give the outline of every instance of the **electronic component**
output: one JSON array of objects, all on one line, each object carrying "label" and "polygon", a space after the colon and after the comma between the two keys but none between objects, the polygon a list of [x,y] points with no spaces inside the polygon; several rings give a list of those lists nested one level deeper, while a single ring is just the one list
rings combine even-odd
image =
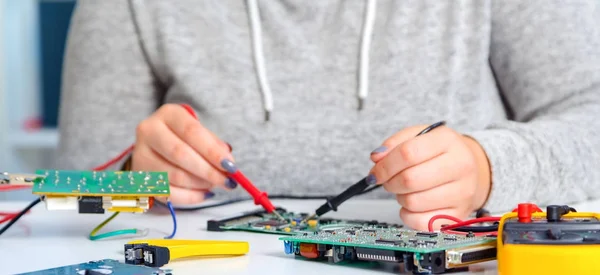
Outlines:
[{"label": "electronic component", "polygon": [[103,207],[103,202],[102,197],[98,196],[83,196],[85,197],[81,197],[78,201],[78,209],[79,213],[83,214],[87,213],[92,214],[101,214],[105,213],[105,211]]},{"label": "electronic component", "polygon": [[50,170],[38,170],[36,173],[39,177],[30,179],[23,176],[13,178],[32,184],[32,194],[44,196],[44,201],[48,210],[78,210],[79,213],[100,214],[106,211],[117,212],[144,212],[152,207],[152,201],[154,197],[166,197],[170,196],[170,190],[167,173],[163,172],[119,171],[72,171]]},{"label": "electronic component", "polygon": [[[284,241],[284,250],[286,254],[292,254],[311,259],[327,259],[333,263],[344,261],[368,261],[404,263],[407,270],[420,274],[425,273],[437,274],[465,267],[472,264],[496,259],[496,237],[451,235],[445,233],[425,232],[393,227],[384,228],[375,225],[347,226],[326,231],[322,230],[314,232],[281,237],[280,240]],[[315,247],[319,254],[315,255]]]},{"label": "electronic component", "polygon": [[[600,274],[600,265],[594,264],[600,252],[600,213],[581,213],[568,206],[556,205],[548,205],[545,213],[536,205],[529,203],[520,204],[513,212],[505,214],[500,221],[497,248],[498,246],[498,266],[500,274]],[[563,264],[546,264],[548,263],[565,263]]]},{"label": "electronic component", "polygon": [[58,275],[72,275],[76,274],[83,275],[89,274],[94,275],[98,274],[127,275],[135,274],[142,275],[171,275],[172,273],[170,269],[163,269],[144,266],[131,265],[119,262],[119,261],[108,259],[103,259],[105,260],[94,261],[66,266],[59,267],[43,270],[24,273],[18,275],[45,275],[49,274]]},{"label": "electronic component", "polygon": [[[282,220],[274,214],[268,213],[262,209],[243,213],[229,217],[217,220],[208,220],[207,227],[207,231],[223,231],[230,230],[263,233],[271,233],[285,235],[294,235],[299,233],[320,231],[329,232],[333,229],[350,226],[356,226],[361,229],[363,225],[371,225],[378,228],[401,228],[403,225],[382,223],[371,220],[350,220],[325,218],[310,220],[306,223],[300,223],[303,219],[307,217],[308,213],[300,213],[288,212],[282,208],[277,208],[276,210],[284,220]],[[347,230],[353,229],[351,227]]]}]

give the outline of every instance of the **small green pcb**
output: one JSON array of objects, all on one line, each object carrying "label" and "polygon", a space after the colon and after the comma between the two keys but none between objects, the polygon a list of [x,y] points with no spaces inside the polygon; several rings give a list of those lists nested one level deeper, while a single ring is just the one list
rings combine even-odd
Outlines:
[{"label": "small green pcb", "polygon": [[349,226],[344,228],[332,230],[322,230],[317,232],[300,234],[292,236],[286,236],[279,239],[291,244],[306,243],[346,246],[400,251],[418,253],[428,253],[448,250],[458,248],[489,244],[495,246],[496,237],[474,236],[470,237],[463,235],[448,234],[433,232],[424,232],[401,228],[381,228],[377,226]]},{"label": "small green pcb", "polygon": [[34,181],[32,190],[33,194],[40,195],[71,196],[75,195],[82,196],[150,196],[154,197],[169,196],[170,192],[168,177],[166,172],[121,171],[79,171],[57,170],[38,170],[35,174],[45,176]]}]

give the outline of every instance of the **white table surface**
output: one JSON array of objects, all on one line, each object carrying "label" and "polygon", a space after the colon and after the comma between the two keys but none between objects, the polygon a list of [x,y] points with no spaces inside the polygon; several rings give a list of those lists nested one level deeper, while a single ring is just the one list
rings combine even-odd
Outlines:
[{"label": "white table surface", "polygon": [[[87,238],[90,231],[109,215],[89,214],[81,215],[73,211],[46,211],[44,204],[39,204],[34,209],[0,237],[0,274],[14,274],[103,259],[114,259],[123,261],[123,245],[132,238],[91,241]],[[302,261],[284,253],[283,242],[278,239],[278,235],[241,232],[206,232],[206,221],[257,208],[249,202],[192,212],[178,212],[178,230],[176,238],[184,239],[237,240],[250,242],[250,251],[248,255],[238,257],[205,259],[182,260],[169,263],[165,268],[173,269],[173,275],[186,274],[299,274],[305,275],[314,270],[330,275],[339,274],[349,275],[356,274],[411,274],[402,271],[383,268],[368,270],[356,267],[335,265],[323,262]],[[399,205],[394,201],[360,200],[351,200],[329,217],[342,218],[371,219],[388,222],[399,223]],[[131,214],[122,213],[104,228],[102,232],[128,228],[149,229],[149,235],[142,238],[162,238],[172,231],[172,218],[166,213]],[[323,201],[312,201],[274,200],[274,204],[296,212],[311,212]],[[496,274],[496,261],[471,266],[472,271],[452,274]],[[22,209],[29,202],[0,202],[0,211],[12,211]],[[572,205],[580,211],[600,211],[600,201]]]}]

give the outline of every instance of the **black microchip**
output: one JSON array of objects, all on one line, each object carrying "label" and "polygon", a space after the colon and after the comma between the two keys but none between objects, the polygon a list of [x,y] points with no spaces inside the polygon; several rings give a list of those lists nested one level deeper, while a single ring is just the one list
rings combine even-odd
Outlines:
[{"label": "black microchip", "polygon": [[438,233],[434,232],[418,232],[417,231],[416,236],[423,237],[431,237],[429,238],[437,237],[438,235]]},{"label": "black microchip", "polygon": [[437,241],[433,240],[426,240],[425,243],[427,244],[436,245],[437,243]]},{"label": "black microchip", "polygon": [[337,221],[331,218],[320,218],[319,221],[320,224],[326,224],[330,223],[334,221]]},{"label": "black microchip", "polygon": [[383,239],[379,239],[375,241],[375,243],[382,244],[387,244],[400,245],[405,243],[401,240],[391,240]]},{"label": "black microchip", "polygon": [[458,239],[454,236],[447,236],[449,237],[444,237],[444,240],[454,241]]},{"label": "black microchip", "polygon": [[102,197],[88,196],[83,196],[78,202],[78,212],[81,214],[104,214],[105,212],[102,202]]},{"label": "black microchip", "polygon": [[418,240],[414,238],[410,238],[408,241],[412,243],[416,243],[417,241]]},{"label": "black microchip", "polygon": [[369,229],[364,229],[363,232],[368,232],[375,233],[376,231],[377,230]]}]

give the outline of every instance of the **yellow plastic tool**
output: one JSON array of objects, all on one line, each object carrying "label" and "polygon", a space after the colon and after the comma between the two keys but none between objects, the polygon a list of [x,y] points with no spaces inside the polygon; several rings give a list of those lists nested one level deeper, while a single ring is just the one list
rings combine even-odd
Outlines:
[{"label": "yellow plastic tool", "polygon": [[[549,214],[551,205],[543,212],[533,204],[521,204],[514,212],[505,214],[501,219],[499,226],[497,242],[497,252],[498,270],[500,275],[537,274],[549,275],[554,274],[600,274],[600,266],[597,262],[600,251],[600,213],[590,213],[567,211],[558,215]],[[551,211],[556,213],[556,207]]]},{"label": "yellow plastic tool", "polygon": [[158,267],[162,266],[173,260],[184,258],[209,256],[212,257],[220,256],[224,257],[231,256],[240,256],[249,253],[249,243],[241,241],[203,240],[188,240],[166,239],[150,239],[148,240],[139,240],[131,241],[125,245],[125,255],[126,263],[139,265],[142,264],[147,266]]}]

